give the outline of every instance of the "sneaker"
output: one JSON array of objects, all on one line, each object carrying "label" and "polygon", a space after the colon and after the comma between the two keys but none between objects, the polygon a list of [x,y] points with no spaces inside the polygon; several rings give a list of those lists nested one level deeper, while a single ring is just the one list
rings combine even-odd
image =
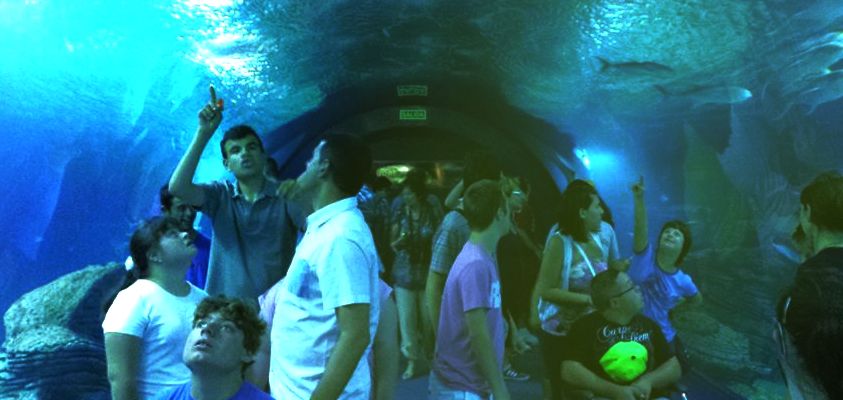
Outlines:
[{"label": "sneaker", "polygon": [[503,374],[505,380],[517,381],[521,382],[526,381],[530,379],[530,375],[516,371],[510,363],[504,367]]}]

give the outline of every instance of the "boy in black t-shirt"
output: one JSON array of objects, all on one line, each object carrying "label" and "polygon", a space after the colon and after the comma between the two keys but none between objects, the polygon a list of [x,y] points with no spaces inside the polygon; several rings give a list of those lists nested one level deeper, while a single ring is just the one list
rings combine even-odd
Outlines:
[{"label": "boy in black t-shirt", "polygon": [[665,389],[676,383],[682,375],[678,360],[671,351],[660,329],[656,323],[640,314],[643,304],[640,288],[624,273],[611,269],[596,275],[591,284],[592,300],[598,310],[581,318],[573,324],[563,356],[562,377],[566,383],[580,390],[572,394],[585,398],[602,398],[632,400],[656,398],[661,395],[667,395]]}]

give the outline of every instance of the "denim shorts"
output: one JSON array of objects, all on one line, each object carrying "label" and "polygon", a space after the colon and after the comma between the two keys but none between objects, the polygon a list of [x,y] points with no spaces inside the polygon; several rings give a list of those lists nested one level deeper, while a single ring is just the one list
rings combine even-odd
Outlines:
[{"label": "denim shorts", "polygon": [[432,370],[429,376],[429,400],[493,400],[492,396],[485,397],[472,392],[452,389],[446,386],[437,378],[435,373]]}]

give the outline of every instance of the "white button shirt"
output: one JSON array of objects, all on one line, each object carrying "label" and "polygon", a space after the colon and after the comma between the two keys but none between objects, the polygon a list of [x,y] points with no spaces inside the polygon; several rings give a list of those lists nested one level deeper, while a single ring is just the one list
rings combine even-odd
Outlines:
[{"label": "white button shirt", "polygon": [[[363,303],[370,304],[369,325],[370,337],[374,339],[379,312],[378,295],[378,260],[372,236],[353,196],[328,205],[307,217],[307,229],[297,248],[286,277],[281,281],[273,299],[263,299],[274,304],[271,329],[270,389],[273,397],[279,399],[309,399],[323,375],[340,333],[334,309],[347,305]],[[369,400],[372,380],[366,358],[371,349],[371,341],[340,398]]]}]

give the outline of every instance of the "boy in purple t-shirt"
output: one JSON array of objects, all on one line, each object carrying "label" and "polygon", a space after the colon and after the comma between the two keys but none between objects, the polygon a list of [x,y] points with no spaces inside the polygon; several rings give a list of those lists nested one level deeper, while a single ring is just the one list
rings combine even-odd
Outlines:
[{"label": "boy in purple t-shirt", "polygon": [[634,200],[634,254],[627,275],[641,287],[644,303],[643,314],[656,322],[660,327],[667,341],[673,346],[676,333],[669,319],[669,312],[677,306],[685,302],[699,304],[703,299],[691,277],[679,268],[691,247],[692,241],[690,229],[686,223],[676,220],[665,223],[660,234],[656,249],[648,242],[646,209],[644,205],[644,185],[643,176],[632,188]]},{"label": "boy in purple t-shirt", "polygon": [[430,379],[430,400],[461,398],[470,399],[487,399],[491,395],[497,400],[510,400],[502,373],[502,366],[505,334],[504,319],[501,310],[500,280],[496,264],[492,256],[500,238],[511,229],[509,208],[497,181],[483,180],[470,186],[464,195],[464,213],[471,229],[469,239],[456,259],[445,284],[436,339],[436,347]]}]

